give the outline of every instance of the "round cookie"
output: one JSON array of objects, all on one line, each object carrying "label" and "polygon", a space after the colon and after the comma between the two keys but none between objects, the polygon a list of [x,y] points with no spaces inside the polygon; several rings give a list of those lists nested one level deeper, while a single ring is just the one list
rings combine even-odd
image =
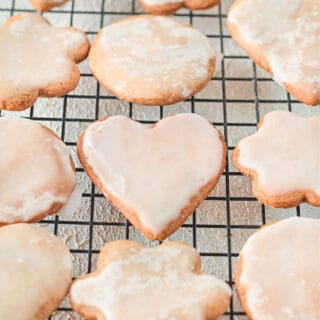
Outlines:
[{"label": "round cookie", "polygon": [[46,320],[50,315],[60,304],[68,292],[70,286],[72,281],[72,257],[66,245],[57,237],[44,230],[28,224],[14,224],[16,225],[7,226],[0,228],[0,319],[16,320],[20,319],[27,320]]},{"label": "round cookie", "polygon": [[153,14],[160,14],[166,15],[173,14],[179,9],[183,7],[192,10],[202,10],[210,8],[219,3],[219,0],[141,0],[142,5],[145,10]]},{"label": "round cookie", "polygon": [[31,3],[36,10],[41,12],[50,10],[51,8],[61,6],[69,0],[30,0]]},{"label": "round cookie", "polygon": [[122,116],[115,116],[102,119],[90,125],[82,134],[78,142],[78,155],[84,169],[91,179],[110,201],[129,219],[132,224],[150,240],[163,240],[178,229],[188,217],[208,195],[216,185],[223,171],[226,161],[226,148],[223,137],[215,127],[201,116],[194,114],[180,114],[161,120],[151,128]]},{"label": "round cookie", "polygon": [[320,144],[319,134],[320,122],[320,116],[316,116],[309,118],[305,118],[288,111],[274,111],[267,114],[258,125],[258,131],[254,134],[241,140],[232,155],[232,160],[234,164],[243,174],[253,179],[253,192],[260,202],[274,207],[285,208],[296,206],[302,202],[307,202],[314,206],[320,206],[320,160],[319,156]]},{"label": "round cookie", "polygon": [[72,27],[60,28],[51,27],[47,20],[38,14],[22,14],[10,18],[0,30],[0,109],[19,111],[32,106],[39,96],[44,97],[51,97],[64,95],[75,88],[79,81],[80,77],[80,73],[76,64],[86,58],[89,48],[89,42],[85,33]]},{"label": "round cookie", "polygon": [[250,320],[258,319],[260,320],[283,319],[298,320],[303,319],[316,320],[320,318],[319,300],[320,294],[320,249],[320,220],[294,217],[269,224],[263,227],[251,236],[241,251],[236,267],[235,282],[237,291],[241,304]]},{"label": "round cookie", "polygon": [[124,319],[139,320],[161,320],[165,319],[202,320],[215,320],[226,311],[230,302],[231,290],[227,284],[211,275],[206,275],[201,272],[201,261],[199,253],[192,247],[181,242],[169,242],[154,248],[147,248],[136,242],[123,240],[109,243],[102,249],[99,257],[97,271],[86,275],[76,280],[70,290],[72,307],[87,319],[108,320],[120,320]]},{"label": "round cookie", "polygon": [[184,100],[192,96],[202,89],[212,77],[215,67],[215,54],[206,36],[190,26],[165,17],[146,15],[140,15],[121,20],[101,30],[93,43],[89,56],[91,70],[101,85],[121,99],[144,105],[168,105]]},{"label": "round cookie", "polygon": [[319,22],[320,10],[319,0],[294,0],[289,2],[285,0],[235,0],[229,12],[227,22],[228,28],[232,37],[247,53],[256,63],[272,75],[276,81],[280,83],[294,96],[302,102],[308,105],[320,105],[320,26]]},{"label": "round cookie", "polygon": [[30,120],[19,118],[0,118],[0,225],[21,222],[31,222],[40,220],[47,215],[55,213],[63,206],[67,203],[76,186],[76,176],[73,163],[67,148],[65,144],[48,128],[36,122]]}]

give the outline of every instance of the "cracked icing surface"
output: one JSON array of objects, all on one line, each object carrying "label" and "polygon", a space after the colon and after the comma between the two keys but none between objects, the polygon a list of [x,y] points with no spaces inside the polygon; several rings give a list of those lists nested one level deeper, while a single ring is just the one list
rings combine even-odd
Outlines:
[{"label": "cracked icing surface", "polygon": [[[82,148],[86,161],[107,191],[114,197],[136,213],[143,227],[155,234],[160,234],[169,224],[180,216],[182,209],[186,207],[193,196],[197,195],[202,187],[218,177],[224,160],[224,145],[217,130],[203,117],[193,114],[182,114],[170,117],[160,121],[153,129],[122,116],[109,117],[105,120],[96,122],[87,128],[83,137]],[[190,158],[192,154],[192,160],[185,160]]]},{"label": "cracked icing surface", "polygon": [[236,27],[241,36],[248,45],[252,46],[261,51],[268,61],[274,77],[281,83],[299,83],[309,91],[312,95],[320,94],[320,4],[319,0],[293,0],[289,2],[285,0],[238,0],[231,9],[228,16],[228,21]]},{"label": "cracked icing surface", "polygon": [[314,320],[320,319],[320,309],[319,305],[320,291],[320,220],[295,217],[278,222],[260,230],[250,237],[241,252],[242,264],[242,270],[237,284],[241,290],[246,290],[243,298],[254,319],[265,320],[283,319],[290,320],[299,320],[303,319]]},{"label": "cracked icing surface", "polygon": [[53,310],[57,307],[66,294],[72,279],[72,257],[64,243],[58,238],[50,233],[29,224],[17,224],[9,226],[1,227],[0,232],[0,319],[21,320],[46,319]]},{"label": "cracked icing surface", "polygon": [[227,309],[231,292],[229,286],[224,282],[212,276],[201,274],[199,264],[199,256],[194,248],[178,243],[174,243],[169,246],[158,247],[154,249],[141,247],[138,243],[127,242],[123,243],[113,243],[105,248],[104,256],[99,263],[98,273],[89,274],[89,278],[81,278],[72,285],[71,292],[71,297],[73,304],[83,306],[93,306],[99,309],[106,319],[111,320],[129,319],[162,320],[172,319],[199,320],[209,319],[214,319]]},{"label": "cracked icing surface", "polygon": [[205,35],[190,27],[165,17],[143,15],[123,20],[102,29],[95,41],[89,56],[91,69],[99,81],[115,94],[128,100],[144,100],[146,104],[153,104],[163,100],[169,103],[185,99],[196,91],[211,77],[214,67],[215,54]]},{"label": "cracked icing surface", "polygon": [[49,210],[53,204],[57,203],[62,205],[66,203],[76,184],[76,177],[70,162],[70,156],[66,145],[47,128],[33,121],[20,118],[0,118],[0,148],[2,151],[0,154],[0,221],[3,223],[10,223],[18,221],[28,221]]},{"label": "cracked icing surface", "polygon": [[298,115],[288,111],[274,111],[267,114],[263,119],[262,125],[254,135],[242,139],[238,145],[239,153],[238,163],[245,168],[256,171],[258,183],[258,188],[272,194],[279,194],[292,192],[302,190],[313,190],[320,198],[320,116],[316,116],[309,118],[303,118]]},{"label": "cracked icing surface", "polygon": [[86,36],[81,32],[74,29],[51,27],[44,18],[36,14],[23,14],[7,27],[0,29],[0,97],[4,99],[24,93],[29,92],[34,89],[44,88],[55,83],[64,82],[71,76],[72,72],[73,61],[68,56],[68,52],[81,47],[86,43]]}]

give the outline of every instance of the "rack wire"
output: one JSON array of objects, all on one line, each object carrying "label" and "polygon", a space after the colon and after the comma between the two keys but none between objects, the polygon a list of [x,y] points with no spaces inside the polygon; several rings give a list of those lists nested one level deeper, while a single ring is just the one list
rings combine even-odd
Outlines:
[{"label": "rack wire", "polygon": [[[173,106],[145,107],[119,101],[96,82],[91,73],[86,62],[80,64],[81,80],[77,89],[63,97],[52,99],[39,99],[31,109],[19,113],[2,111],[0,116],[22,116],[44,123],[53,129],[68,145],[75,161],[79,184],[83,191],[81,208],[71,217],[49,217],[39,223],[63,239],[69,247],[74,257],[74,277],[94,270],[97,256],[105,242],[124,238],[148,243],[108,202],[104,197],[87,178],[78,160],[75,152],[77,139],[81,131],[91,122],[103,116],[121,113],[147,124],[153,123],[166,116],[182,112],[196,112],[206,117],[218,127],[225,136],[228,149],[228,161],[222,177],[214,191],[176,233],[168,239],[180,239],[191,244],[200,251],[204,270],[226,280],[234,290],[233,279],[236,259],[242,246],[249,236],[263,224],[271,220],[297,215],[314,216],[317,212],[306,204],[289,210],[273,209],[260,204],[252,195],[249,180],[241,175],[232,165],[230,155],[238,141],[243,137],[254,132],[259,121],[266,112],[276,109],[285,109],[306,115],[320,111],[316,108],[312,109],[304,106],[294,99],[246,56],[231,39],[225,26],[226,12],[232,0],[221,0],[221,5],[209,10],[200,12],[181,10],[173,17],[191,24],[206,33],[216,50],[222,52],[221,69],[212,79],[206,89],[187,101]],[[100,28],[119,18],[143,12],[137,0],[72,0],[64,6],[44,14],[54,25],[72,25],[85,30],[91,40],[96,35]],[[4,23],[8,17],[23,12],[33,12],[32,8],[27,0],[0,0],[0,23]],[[222,319],[247,320],[233,289],[233,298],[229,309]],[[80,319],[66,300],[50,319]]]}]

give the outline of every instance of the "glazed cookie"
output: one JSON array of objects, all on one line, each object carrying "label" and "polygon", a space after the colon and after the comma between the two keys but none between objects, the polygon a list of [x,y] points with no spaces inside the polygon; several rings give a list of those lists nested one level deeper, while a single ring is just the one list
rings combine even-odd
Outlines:
[{"label": "glazed cookie", "polygon": [[62,96],[75,88],[79,81],[80,77],[80,73],[76,63],[82,61],[87,55],[89,48],[89,43],[85,33],[76,29],[71,27],[63,28],[53,28],[44,18],[37,14],[22,14],[10,18],[0,31],[0,109],[13,110],[22,110],[32,106],[38,97],[47,97]]},{"label": "glazed cookie", "polygon": [[174,12],[183,7],[192,10],[202,10],[210,8],[215,5],[220,1],[218,0],[141,0],[142,5],[145,10],[154,14],[162,14],[166,15],[176,13]]},{"label": "glazed cookie", "polygon": [[40,220],[47,215],[55,213],[63,206],[67,203],[76,187],[76,177],[73,163],[67,148],[65,144],[48,128],[36,122],[30,120],[19,118],[0,118],[0,225],[21,222],[31,222]]},{"label": "glazed cookie", "polygon": [[294,217],[276,222],[263,227],[251,236],[241,251],[237,264],[235,278],[236,287],[241,304],[250,319],[269,320],[299,320],[303,319],[314,320],[320,319],[319,299],[320,295],[320,220]]},{"label": "glazed cookie", "polygon": [[227,23],[231,35],[255,62],[267,71],[272,74],[276,81],[280,82],[293,95],[302,102],[309,105],[318,105],[320,101],[320,26],[319,22],[320,10],[320,4],[319,0],[295,0],[291,1],[283,0],[236,0],[229,11]]},{"label": "glazed cookie", "polygon": [[206,36],[190,26],[165,17],[146,15],[141,15],[121,20],[101,30],[94,41],[89,56],[90,66],[95,77],[105,88],[121,99],[144,105],[165,105],[184,100],[192,96],[202,89],[212,77],[215,67],[215,54]]},{"label": "glazed cookie", "polygon": [[0,228],[0,319],[15,320],[46,320],[50,315],[60,304],[68,292],[70,286],[72,281],[72,257],[66,245],[57,237],[44,230],[28,224],[17,224]]},{"label": "glazed cookie", "polygon": [[236,167],[244,174],[253,179],[253,192],[260,202],[275,207],[293,207],[304,201],[314,206],[320,206],[320,116],[315,116],[309,119],[301,117],[288,111],[275,111],[267,114],[259,124],[257,133],[242,140],[235,149],[232,156],[232,160]]},{"label": "glazed cookie", "polygon": [[62,5],[68,1],[69,0],[30,0],[31,3],[36,10],[41,12],[49,10],[54,7],[62,6]]},{"label": "glazed cookie", "polygon": [[132,224],[150,240],[163,240],[179,228],[200,203],[211,191],[217,183],[225,167],[226,149],[223,138],[217,129],[201,116],[194,114],[180,114],[175,116],[163,119],[151,128],[122,116],[115,116],[99,120],[90,125],[81,136],[78,142],[78,154],[85,171],[97,186],[114,205],[129,219]]},{"label": "glazed cookie", "polygon": [[232,292],[225,282],[210,275],[206,275],[201,272],[201,263],[200,256],[195,249],[181,242],[169,242],[154,248],[147,248],[136,242],[123,240],[109,243],[103,249],[99,257],[97,271],[82,277],[75,281],[71,288],[71,303],[73,308],[87,319],[108,320],[137,319],[152,320],[173,319],[196,320],[214,320],[227,310]]}]

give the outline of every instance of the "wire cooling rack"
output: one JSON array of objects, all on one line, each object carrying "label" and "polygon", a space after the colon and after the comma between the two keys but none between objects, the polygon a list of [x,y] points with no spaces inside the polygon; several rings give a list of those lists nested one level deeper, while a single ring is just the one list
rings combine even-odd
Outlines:
[{"label": "wire cooling rack", "polygon": [[[93,270],[100,250],[106,242],[124,238],[143,242],[152,246],[156,244],[146,241],[103,196],[88,179],[76,156],[76,143],[81,131],[91,122],[106,115],[124,114],[144,123],[151,124],[166,116],[182,112],[193,112],[201,114],[214,123],[225,136],[228,149],[228,161],[224,172],[216,188],[179,230],[167,240],[179,239],[193,245],[200,251],[204,270],[226,280],[234,290],[233,275],[238,254],[248,237],[263,224],[272,220],[297,215],[316,217],[318,209],[305,205],[290,209],[274,209],[260,205],[252,195],[249,179],[241,175],[233,166],[230,160],[231,152],[240,139],[255,132],[257,124],[264,114],[272,110],[280,109],[289,110],[304,115],[319,113],[319,108],[311,108],[300,104],[249,59],[230,37],[225,26],[226,14],[232,0],[221,0],[221,4],[213,9],[199,12],[180,10],[174,18],[191,24],[207,35],[215,49],[224,56],[218,64],[218,71],[203,91],[187,101],[170,106],[146,107],[120,101],[102,88],[93,78],[86,61],[81,64],[81,80],[78,87],[67,96],[51,99],[39,99],[31,109],[21,112],[1,112],[1,116],[21,116],[30,118],[45,124],[61,136],[68,146],[75,162],[80,187],[83,193],[81,207],[72,215],[59,217],[53,216],[41,221],[40,225],[52,231],[64,240],[69,247],[74,257],[74,277]],[[121,18],[143,12],[137,0],[72,0],[62,7],[44,14],[52,24],[61,26],[70,25],[83,29],[92,40],[101,27]],[[0,23],[2,24],[12,15],[33,10],[28,0],[0,0]],[[68,297],[50,319],[82,319],[70,308]],[[224,315],[222,319],[247,319],[241,308],[234,292],[229,311]]]}]

